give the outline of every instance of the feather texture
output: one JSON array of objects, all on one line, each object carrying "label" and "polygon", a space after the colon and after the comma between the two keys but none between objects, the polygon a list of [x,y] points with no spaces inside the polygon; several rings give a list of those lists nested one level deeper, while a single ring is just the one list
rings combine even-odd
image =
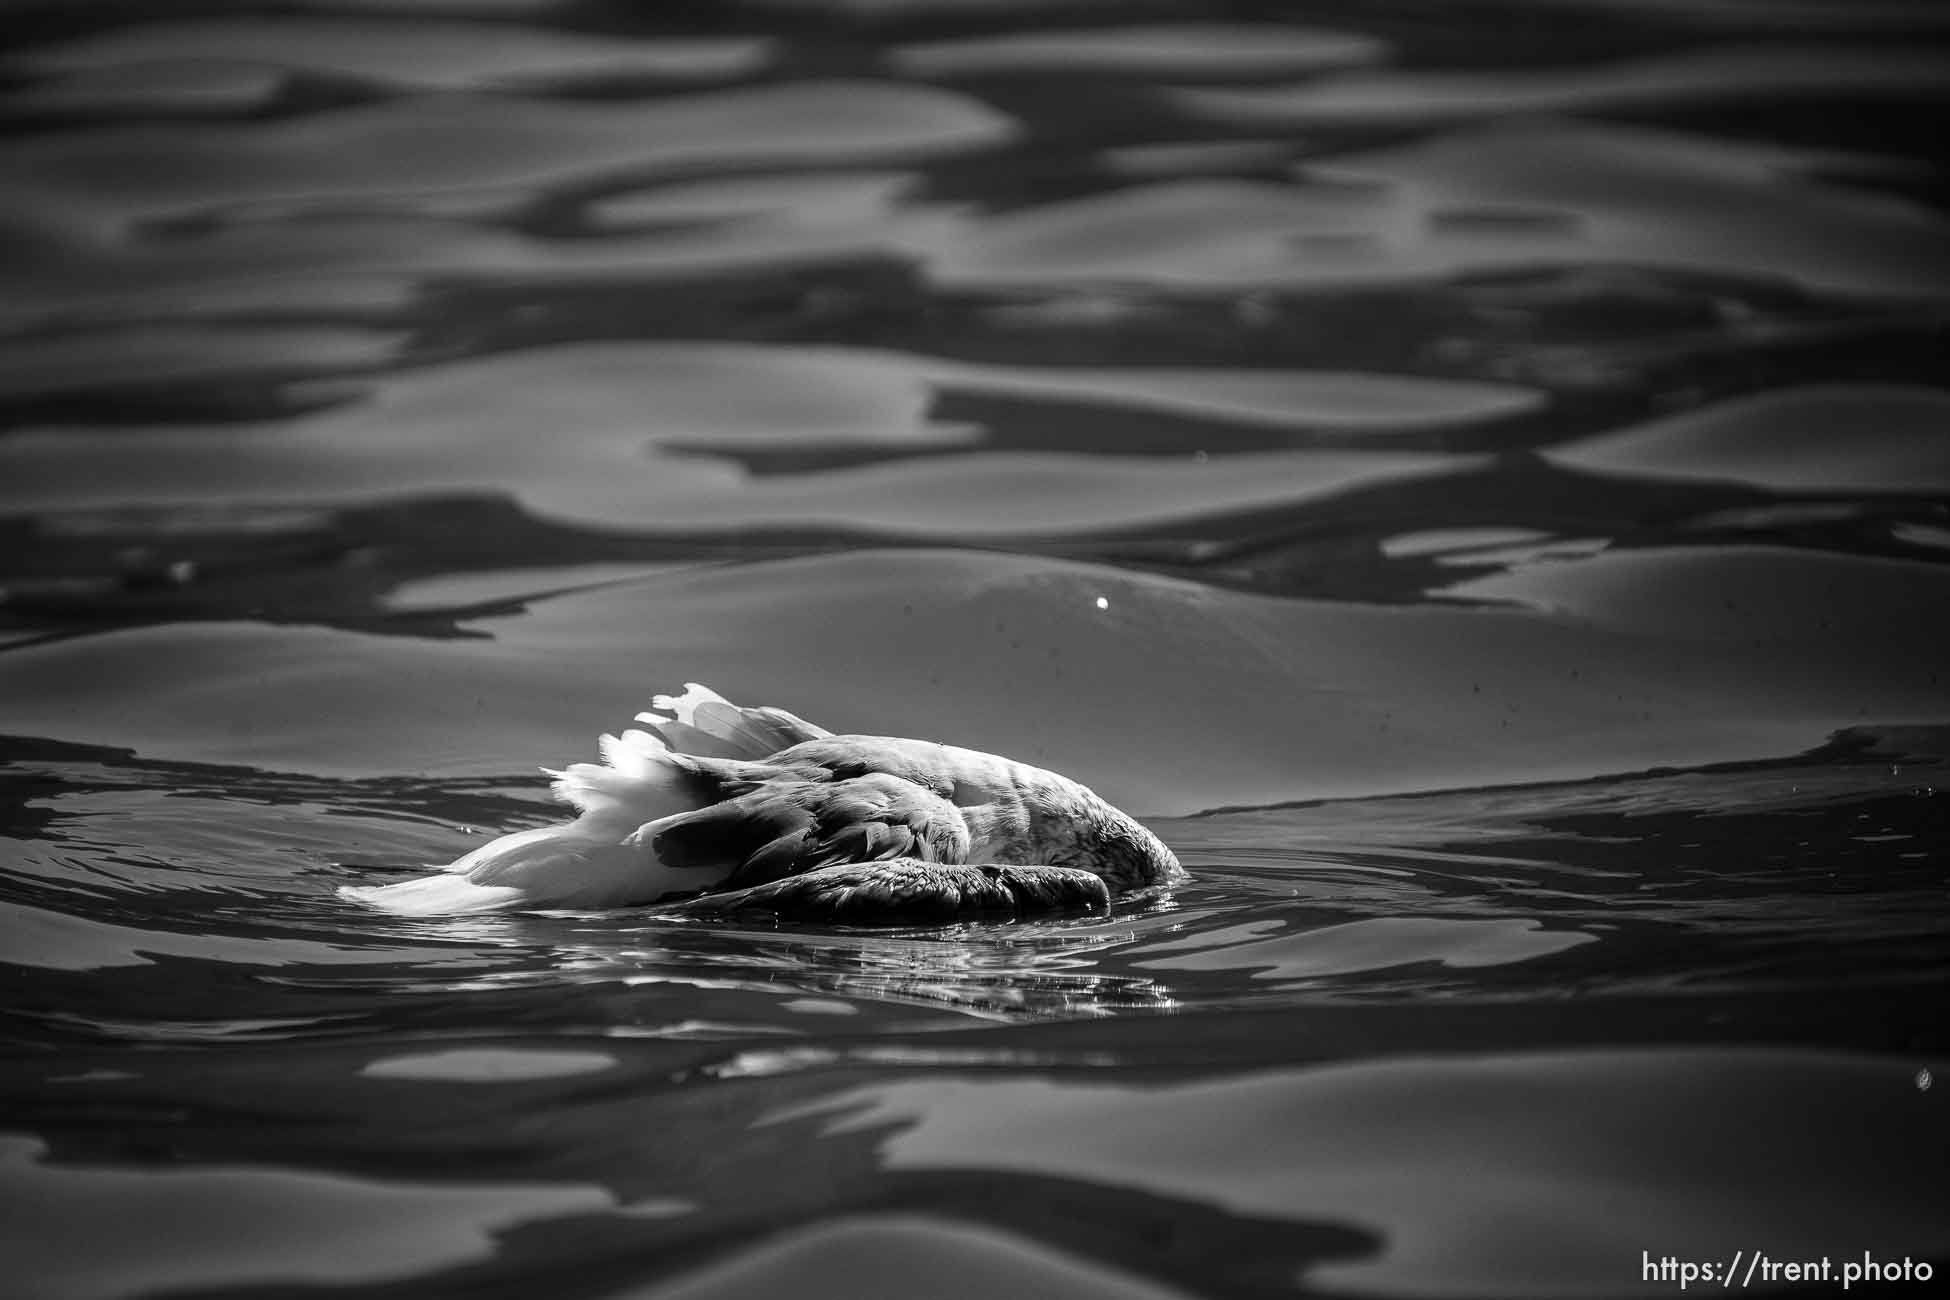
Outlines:
[{"label": "feather texture", "polygon": [[569,824],[510,833],[461,857],[435,877],[340,890],[348,899],[404,914],[640,905],[702,890],[715,892],[683,906],[696,915],[755,910],[808,919],[937,918],[1096,906],[1112,892],[1168,881],[1183,874],[1171,852],[1141,825],[1066,777],[990,754],[927,741],[832,733],[778,708],[743,708],[693,682],[679,695],[654,697],[658,711],[637,715],[646,727],[600,738],[601,761],[551,771],[553,793],[578,811]]}]

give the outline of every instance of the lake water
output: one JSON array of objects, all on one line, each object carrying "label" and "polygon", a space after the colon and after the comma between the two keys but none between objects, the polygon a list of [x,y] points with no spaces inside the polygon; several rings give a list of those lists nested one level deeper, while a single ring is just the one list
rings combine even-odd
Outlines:
[{"label": "lake water", "polygon": [[[710,4],[213,2],[14,5],[0,76],[0,978],[0,1247],[10,1296],[894,1297],[1525,1297],[1677,1294],[1667,1259],[1791,1295],[1839,1294],[1845,1265],[1950,1266],[1950,1089],[1944,1086],[1950,851],[1950,222],[1937,152],[1950,88],[1950,13],[1921,0],[1537,0],[1297,4],[1087,0],[752,0]],[[940,738],[1057,768],[1147,819],[1191,869],[1186,885],[1091,918],[879,932],[688,922],[637,911],[407,921],[335,897],[555,817],[536,767],[593,756],[595,736],[692,679],[842,730]],[[1768,1270],[1827,1258],[1825,1283]]]}]

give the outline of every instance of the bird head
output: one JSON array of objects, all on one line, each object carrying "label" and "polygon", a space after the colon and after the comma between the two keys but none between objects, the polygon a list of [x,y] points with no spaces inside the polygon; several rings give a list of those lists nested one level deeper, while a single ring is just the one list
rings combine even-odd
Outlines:
[{"label": "bird head", "polygon": [[1176,856],[1158,837],[1133,819],[1113,809],[1107,809],[1108,815],[1082,823],[1089,828],[1078,835],[1079,846],[1089,860],[1085,865],[1117,889],[1132,889],[1177,879],[1184,874]]}]

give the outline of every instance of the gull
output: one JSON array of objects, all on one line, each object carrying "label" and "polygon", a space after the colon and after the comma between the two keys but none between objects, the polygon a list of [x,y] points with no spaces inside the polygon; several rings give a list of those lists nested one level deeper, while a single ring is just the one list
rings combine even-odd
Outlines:
[{"label": "gull", "polygon": [[396,914],[414,916],[559,909],[587,910],[662,904],[665,913],[698,916],[748,916],[854,925],[934,923],[1107,908],[1111,895],[1178,880],[1185,874],[1171,850],[1141,824],[1068,777],[993,754],[925,740],[832,733],[779,708],[737,706],[703,685],[689,682],[681,696],[659,695],[636,719],[647,727],[601,737],[602,761],[548,770],[554,795],[579,811],[569,823],[510,833],[459,858],[434,875],[389,885],[341,888],[342,897]]}]

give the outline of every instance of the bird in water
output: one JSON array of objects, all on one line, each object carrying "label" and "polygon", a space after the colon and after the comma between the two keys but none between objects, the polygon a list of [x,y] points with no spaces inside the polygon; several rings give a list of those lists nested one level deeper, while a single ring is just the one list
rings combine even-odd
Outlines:
[{"label": "bird in water", "polygon": [[1049,771],[984,752],[921,740],[832,733],[779,708],[743,708],[692,682],[680,696],[657,696],[639,728],[601,737],[602,761],[551,771],[553,793],[580,813],[566,824],[511,833],[465,855],[435,875],[384,886],[342,888],[343,897],[399,914],[421,916],[537,909],[595,909],[664,903],[666,913],[709,916],[767,914],[782,919],[859,924],[924,923],[1105,908],[1111,895],[1183,877],[1177,858],[1153,833],[1079,783]]}]

